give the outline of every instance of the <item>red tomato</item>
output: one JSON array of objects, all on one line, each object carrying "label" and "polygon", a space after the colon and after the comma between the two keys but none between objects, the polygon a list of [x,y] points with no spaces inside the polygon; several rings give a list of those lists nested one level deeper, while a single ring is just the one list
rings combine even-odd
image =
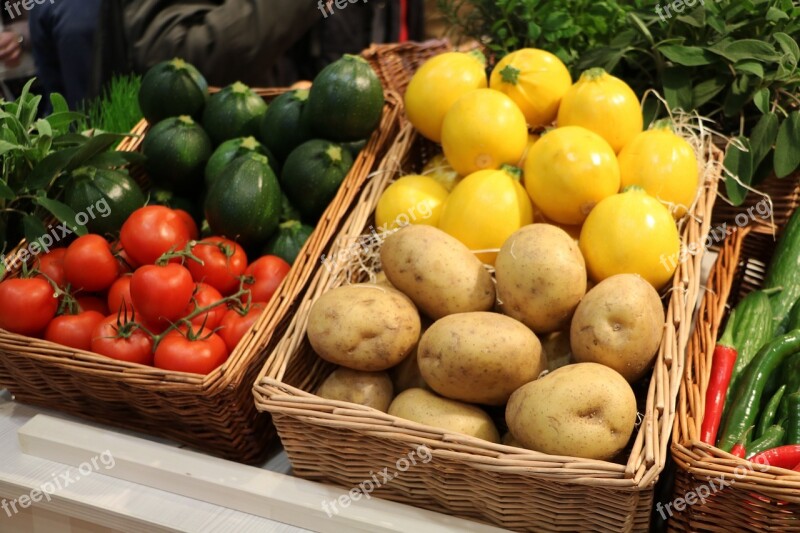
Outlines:
[{"label": "red tomato", "polygon": [[172,262],[164,266],[148,265],[141,267],[133,274],[130,285],[130,291],[133,305],[138,315],[145,323],[167,325],[181,319],[192,298],[195,286],[190,273],[184,266]]},{"label": "red tomato", "polygon": [[80,296],[76,298],[80,312],[91,311],[95,311],[99,313],[104,317],[109,315],[109,309],[105,301],[99,297],[91,296]]},{"label": "red tomato", "polygon": [[113,254],[109,243],[102,236],[91,234],[80,237],[69,246],[64,257],[64,270],[67,280],[75,290],[84,290],[90,292],[97,292],[107,290],[120,275],[120,266]]},{"label": "red tomato", "polygon": [[141,266],[133,260],[118,241],[112,244],[112,250],[116,257],[120,265],[120,273],[132,273],[137,267]]},{"label": "red tomato", "polygon": [[[198,307],[203,308],[210,306],[221,301],[223,297],[217,289],[205,283],[198,283],[193,297],[191,302],[184,312],[184,317],[188,316],[195,311]],[[214,307],[208,311],[192,319],[191,322],[194,326],[203,327],[208,330],[215,330],[219,325],[227,310],[225,303]]]},{"label": "red tomato", "polygon": [[67,248],[57,248],[44,255],[38,257],[35,264],[35,268],[42,274],[54,282],[58,286],[62,288],[66,287],[66,277],[64,271],[64,257],[67,251]]},{"label": "red tomato", "polygon": [[92,310],[82,312],[76,315],[63,315],[54,318],[46,328],[44,338],[49,341],[73,348],[87,351],[91,350],[92,335],[96,327],[105,319],[105,315]]},{"label": "red tomato", "polygon": [[[132,299],[130,289],[132,274],[124,274],[118,278],[110,288],[108,292],[107,299],[108,308],[111,314],[118,313],[126,309],[130,313],[133,308]],[[123,307],[123,301],[125,305]]]},{"label": "red tomato", "polygon": [[5,280],[0,284],[0,328],[22,335],[34,335],[42,332],[54,317],[58,309],[58,299],[52,286],[45,280],[41,278],[34,278],[22,279],[17,278]]},{"label": "red tomato", "polygon": [[199,235],[199,231],[196,223],[192,216],[186,211],[181,209],[174,209],[175,213],[183,220],[189,230],[190,240],[194,240],[198,239]]},{"label": "red tomato", "polygon": [[190,239],[190,232],[180,215],[168,207],[154,205],[143,207],[133,212],[121,228],[120,241],[127,254],[137,263],[141,265],[153,264],[162,255],[172,249],[177,250],[183,249]]},{"label": "red tomato", "polygon": [[222,319],[218,333],[224,341],[230,353],[232,353],[241,340],[257,320],[263,311],[265,306],[263,303],[257,303],[252,306],[249,312],[243,315],[238,310],[232,309],[226,312]]},{"label": "red tomato", "polygon": [[244,274],[247,268],[247,257],[243,248],[233,241],[218,237],[210,237],[204,239],[192,248],[192,253],[199,259],[203,261],[203,265],[193,260],[187,260],[186,265],[192,274],[193,279],[197,282],[207,283],[215,288],[223,295],[231,295],[239,289],[240,282],[238,278]]},{"label": "red tomato", "polygon": [[112,315],[103,319],[95,328],[92,333],[91,346],[91,351],[117,360],[147,365],[152,365],[153,359],[153,339],[133,323],[125,323],[115,315]]},{"label": "red tomato", "polygon": [[246,283],[243,288],[250,289],[252,297],[252,302],[269,302],[275,292],[283,280],[287,275],[291,267],[288,263],[279,257],[268,255],[260,258],[252,263],[246,270],[245,275],[249,277],[253,277],[256,281],[251,285]]},{"label": "red tomato", "polygon": [[154,366],[161,369],[198,374],[208,374],[226,361],[229,354],[224,341],[220,336],[205,329],[196,334],[196,340],[189,339],[185,329],[169,332],[159,344],[155,352]]}]

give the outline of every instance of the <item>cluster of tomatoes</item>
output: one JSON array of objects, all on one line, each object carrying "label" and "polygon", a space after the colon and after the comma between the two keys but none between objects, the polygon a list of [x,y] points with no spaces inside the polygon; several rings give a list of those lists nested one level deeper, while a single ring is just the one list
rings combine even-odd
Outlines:
[{"label": "cluster of tomatoes", "polygon": [[77,238],[68,247],[55,249],[37,258],[21,276],[0,282],[0,328],[19,334],[40,338],[76,349],[90,351],[118,360],[154,366],[162,369],[206,375],[223,363],[255,322],[289,271],[290,265],[277,256],[264,256],[249,264],[245,250],[234,241],[219,237],[198,238],[197,225],[187,213],[161,206],[146,206],[134,212],[123,225],[118,242],[112,244],[100,235],[89,234]]}]

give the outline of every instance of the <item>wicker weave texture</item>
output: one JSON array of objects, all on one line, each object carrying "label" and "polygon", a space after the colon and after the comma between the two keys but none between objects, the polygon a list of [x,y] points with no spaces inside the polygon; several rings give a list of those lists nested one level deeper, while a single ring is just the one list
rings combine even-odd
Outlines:
[{"label": "wicker weave texture", "polygon": [[[352,169],[300,254],[287,277],[257,322],[224,364],[206,376],[174,372],[117,361],[95,354],[70,349],[38,339],[21,336],[0,330],[0,388],[8,388],[19,401],[65,412],[95,421],[167,438],[224,458],[249,463],[261,461],[275,442],[275,433],[268,416],[259,413],[253,405],[251,387],[268,354],[285,331],[302,294],[316,270],[320,268],[318,258],[338,231],[359,193],[396,134],[399,126],[400,98],[394,93],[388,91],[381,124],[357,158]],[[120,150],[138,150],[149,125],[143,121],[132,132],[137,135],[121,144]],[[286,89],[265,89],[256,91],[267,99],[273,98]],[[146,184],[146,177],[140,169],[131,172],[141,182]]]},{"label": "wicker weave texture", "polygon": [[[702,301],[695,329],[688,349],[686,370],[681,385],[671,451],[676,463],[675,498],[680,497],[723,476],[736,483],[714,493],[702,503],[687,507],[683,512],[674,512],[669,523],[671,531],[800,531],[800,474],[783,469],[761,467],[735,457],[699,440],[700,429],[705,412],[705,396],[710,376],[714,347],[730,310],[748,293],[761,287],[766,270],[775,248],[775,238],[756,225],[734,232],[726,239],[708,279],[706,292]],[[787,197],[773,197],[774,205],[791,205],[795,200],[800,183],[800,175],[784,180]]]},{"label": "wicker weave texture", "polygon": [[[432,461],[414,466],[376,493],[386,498],[470,518],[521,531],[647,531],[655,482],[664,465],[675,411],[675,402],[699,287],[701,252],[681,263],[667,298],[667,320],[664,337],[644,401],[644,419],[621,463],[552,456],[488,442],[403,420],[365,407],[323,399],[310,394],[332,370],[332,366],[318,358],[309,345],[305,333],[311,304],[328,289],[349,282],[342,272],[319,269],[286,334],[269,357],[254,390],[258,409],[270,412],[298,476],[352,488],[384,468],[394,469],[397,461],[422,444],[432,450]],[[329,258],[352,245],[372,224],[372,213],[380,195],[393,178],[420,168],[436,151],[406,125],[330,249]],[[701,242],[707,234],[719,176],[718,164],[707,174],[692,216],[686,218],[682,231],[683,243]],[[304,375],[303,388],[286,384]],[[721,154],[712,152],[717,163]]]}]

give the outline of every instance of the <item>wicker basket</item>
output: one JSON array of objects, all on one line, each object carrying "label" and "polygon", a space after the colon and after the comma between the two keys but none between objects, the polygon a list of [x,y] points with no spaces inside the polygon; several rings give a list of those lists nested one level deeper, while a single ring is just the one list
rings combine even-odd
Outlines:
[{"label": "wicker basket", "polygon": [[755,217],[749,225],[754,232],[776,235],[787,222],[800,203],[800,171],[781,180],[772,175],[756,188],[761,194],[750,192],[742,206],[733,206],[726,202],[720,201],[715,207],[713,215],[713,222],[716,227],[726,223],[730,228],[736,225],[736,216],[753,212],[754,206],[768,196],[772,203],[773,219],[766,219]]},{"label": "wicker basket", "polygon": [[[416,465],[373,493],[380,497],[495,524],[513,530],[550,531],[647,531],[649,523],[655,482],[664,467],[680,377],[698,292],[701,258],[701,253],[680,264],[668,297],[665,333],[651,381],[642,389],[644,419],[620,463],[552,456],[488,442],[406,421],[366,407],[323,399],[311,394],[333,368],[316,356],[305,335],[310,306],[319,296],[331,288],[348,282],[344,273],[320,268],[284,337],[271,354],[254,388],[258,409],[270,412],[297,476],[353,488],[385,467],[395,470],[397,461],[422,444],[432,450],[433,461]],[[416,170],[434,153],[434,146],[420,139],[410,126],[406,126],[382,163],[379,175],[371,182],[333,245],[329,257],[354,243],[359,236],[370,231],[371,214],[382,191],[401,169]],[[687,217],[682,236],[685,243],[702,240],[707,232],[719,177],[718,164],[707,174],[693,216]],[[303,386],[292,385],[299,375],[305,377]]]},{"label": "wicker basket", "polygon": [[[686,371],[682,381],[671,449],[676,465],[675,498],[682,497],[702,486],[710,487],[709,482],[723,476],[736,482],[722,490],[717,490],[709,497],[678,512],[662,513],[670,516],[669,526],[672,531],[800,531],[800,474],[778,468],[758,466],[733,456],[699,440],[700,429],[705,412],[705,396],[710,374],[714,347],[723,323],[729,311],[744,295],[760,287],[776,244],[772,235],[762,233],[757,227],[734,231],[726,240],[708,279],[708,289],[702,301],[695,330],[688,349]],[[797,192],[791,192],[791,198],[774,198],[776,205],[794,201]],[[795,188],[799,185],[796,178],[787,182]]]},{"label": "wicker basket", "polygon": [[[318,257],[339,230],[342,221],[352,208],[358,194],[397,133],[401,104],[398,96],[390,90],[387,94],[381,124],[356,160],[352,169],[300,254],[287,277],[257,322],[224,364],[206,376],[167,371],[113,360],[96,354],[73,350],[41,340],[0,331],[0,388],[8,388],[19,401],[65,412],[106,424],[135,430],[170,439],[227,459],[250,463],[262,461],[274,439],[274,430],[268,416],[259,414],[252,402],[252,384],[269,353],[288,325],[301,294],[319,265]],[[125,141],[119,150],[137,150],[148,125],[143,121],[132,132],[138,136]],[[268,100],[284,91],[269,89],[258,91]],[[142,182],[147,179],[139,169],[132,173]]]},{"label": "wicker basket", "polygon": [[419,43],[415,42],[410,42],[395,44],[375,44],[360,54],[369,62],[380,78],[385,88],[393,90],[403,95],[411,77],[422,64],[433,56],[453,50],[448,40],[441,39],[439,40],[431,40]]}]

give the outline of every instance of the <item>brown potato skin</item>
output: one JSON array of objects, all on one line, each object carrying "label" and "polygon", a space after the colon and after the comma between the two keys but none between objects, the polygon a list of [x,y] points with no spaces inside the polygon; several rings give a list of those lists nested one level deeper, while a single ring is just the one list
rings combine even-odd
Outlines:
[{"label": "brown potato skin", "polygon": [[578,362],[593,362],[605,365],[619,372],[631,383],[643,378],[652,367],[660,345],[664,330],[665,315],[662,303],[656,290],[640,276],[632,274],[620,274],[604,280],[587,293],[575,312],[571,326],[570,339],[574,360]]},{"label": "brown potato skin", "polygon": [[495,263],[498,295],[503,313],[520,321],[538,334],[554,332],[568,327],[574,311],[586,292],[587,282],[587,273],[584,259],[575,241],[563,229],[547,224],[530,224],[515,232],[503,245]]},{"label": "brown potato skin", "polygon": [[421,326],[419,314],[411,301],[396,289],[372,284],[360,284],[343,286],[330,290],[315,301],[309,313],[307,333],[310,342],[315,351],[322,359],[355,370],[373,372],[386,370],[400,363],[419,341]]},{"label": "brown potato skin", "polygon": [[492,309],[496,300],[495,288],[491,275],[465,245],[439,229],[424,225],[409,225],[386,238],[381,249],[381,260],[382,268],[391,284],[410,298],[425,315],[435,320],[451,314],[475,311],[487,311]]},{"label": "brown potato skin", "polygon": [[388,414],[422,424],[454,432],[468,435],[495,443],[499,443],[500,437],[497,429],[494,423],[487,413],[478,407],[464,403],[440,397],[434,393],[426,390],[414,388],[405,391],[397,396],[390,406]]},{"label": "brown potato skin", "polygon": [[429,328],[420,340],[418,351],[419,364],[422,377],[434,391],[447,398],[473,403],[497,406],[505,404],[512,393],[521,386],[536,379],[545,367],[539,340],[533,332],[520,322],[501,314],[485,312],[453,314],[441,319]]},{"label": "brown potato skin", "polygon": [[605,366],[594,363],[580,363],[563,367],[518,389],[511,397],[506,408],[506,422],[514,438],[525,448],[549,454],[603,460],[609,460],[615,456],[626,446],[633,431],[637,415],[636,397],[628,382],[617,372]]},{"label": "brown potato skin", "polygon": [[373,408],[386,413],[394,397],[392,381],[386,372],[363,372],[340,367],[333,372],[323,383],[317,391],[317,395],[323,398],[353,403]]}]

